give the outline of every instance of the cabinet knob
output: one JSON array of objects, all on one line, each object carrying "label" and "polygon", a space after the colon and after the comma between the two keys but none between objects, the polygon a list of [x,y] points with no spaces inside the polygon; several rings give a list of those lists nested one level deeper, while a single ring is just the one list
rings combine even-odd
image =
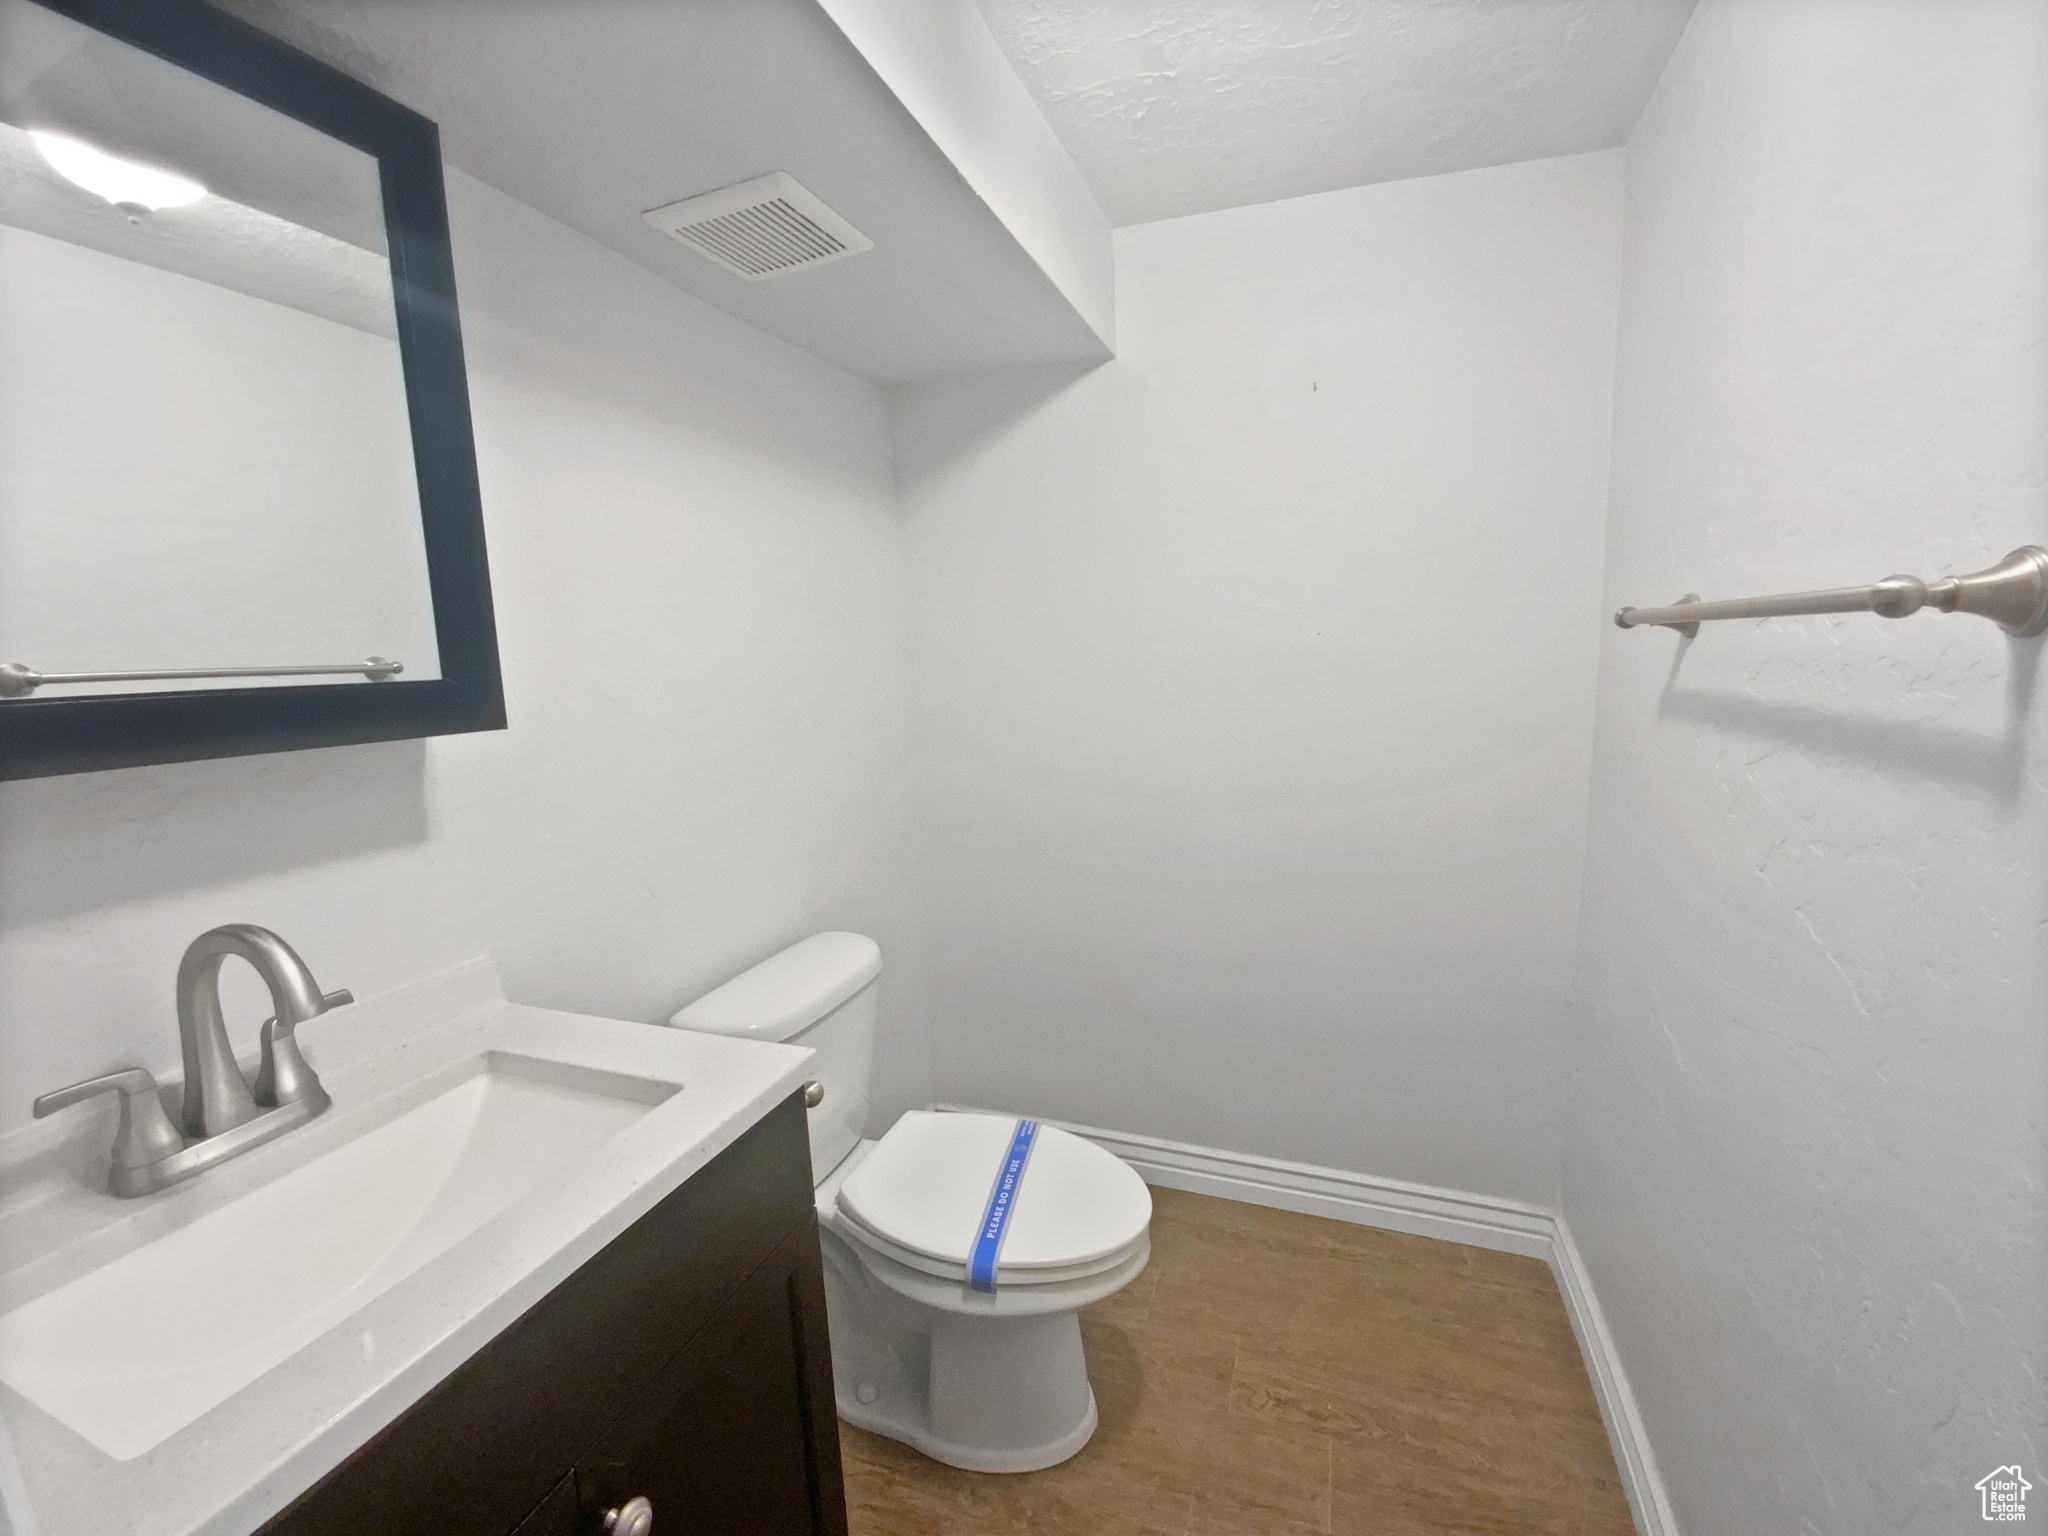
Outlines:
[{"label": "cabinet knob", "polygon": [[603,1519],[603,1529],[614,1536],[649,1536],[653,1529],[653,1507],[650,1500],[643,1496],[635,1496],[619,1506],[605,1512]]},{"label": "cabinet knob", "polygon": [[825,1096],[825,1088],[821,1082],[813,1080],[806,1082],[803,1086],[804,1100],[807,1108],[816,1108],[823,1100]]}]

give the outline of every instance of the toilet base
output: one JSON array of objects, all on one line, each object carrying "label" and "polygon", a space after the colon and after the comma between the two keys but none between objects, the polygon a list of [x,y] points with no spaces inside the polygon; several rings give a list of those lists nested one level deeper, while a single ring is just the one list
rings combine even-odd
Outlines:
[{"label": "toilet base", "polygon": [[[921,1304],[878,1278],[876,1271],[892,1261],[855,1251],[829,1227],[821,1233],[837,1410],[851,1424],[902,1442],[943,1463],[975,1472],[1008,1473],[1041,1470],[1069,1459],[1086,1445],[1097,1427],[1098,1411],[1088,1379],[1077,1307],[995,1314],[978,1305],[970,1312]],[[1129,1280],[1123,1274],[1100,1277],[1096,1288],[1105,1294]],[[898,1284],[929,1285],[931,1277],[893,1274]]]},{"label": "toilet base", "polygon": [[1085,1416],[1064,1435],[1043,1445],[1019,1450],[994,1451],[984,1447],[960,1445],[941,1439],[930,1430],[922,1397],[903,1391],[879,1391],[873,1403],[859,1403],[849,1388],[840,1388],[837,1395],[838,1417],[858,1427],[908,1445],[934,1460],[965,1470],[983,1473],[1017,1473],[1041,1470],[1064,1462],[1079,1452],[1092,1437],[1099,1420],[1092,1389],[1088,1390]]}]

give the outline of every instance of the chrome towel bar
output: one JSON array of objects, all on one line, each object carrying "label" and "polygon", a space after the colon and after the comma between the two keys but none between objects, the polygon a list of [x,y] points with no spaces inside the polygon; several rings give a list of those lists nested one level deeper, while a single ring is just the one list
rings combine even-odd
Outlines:
[{"label": "chrome towel bar", "polygon": [[1925,582],[1911,576],[1891,576],[1870,585],[1818,590],[1752,598],[1705,601],[1690,593],[1674,605],[1652,608],[1621,607],[1613,617],[1617,627],[1663,626],[1691,637],[1703,621],[1870,611],[1889,618],[1902,618],[1927,607],[1988,617],[2014,636],[2033,636],[2048,631],[2048,548],[2027,544],[1987,570]]},{"label": "chrome towel bar", "polygon": [[41,673],[16,662],[0,663],[0,698],[23,698],[47,684],[60,684],[336,674],[359,674],[376,682],[403,672],[403,664],[373,655],[361,663],[264,667],[58,673]]}]

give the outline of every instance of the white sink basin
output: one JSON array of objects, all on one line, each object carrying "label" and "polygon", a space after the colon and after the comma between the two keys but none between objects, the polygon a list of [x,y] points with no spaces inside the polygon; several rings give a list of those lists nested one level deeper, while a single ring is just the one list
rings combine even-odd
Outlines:
[{"label": "white sink basin", "polygon": [[136,1458],[243,1389],[676,1093],[675,1085],[494,1052],[475,1059],[476,1072],[437,1096],[269,1183],[0,1317],[0,1380],[117,1461]]}]

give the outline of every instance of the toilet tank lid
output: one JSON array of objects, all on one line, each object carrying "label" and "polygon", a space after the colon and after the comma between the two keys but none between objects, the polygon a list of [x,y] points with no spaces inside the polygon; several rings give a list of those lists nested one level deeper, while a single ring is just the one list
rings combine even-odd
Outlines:
[{"label": "toilet tank lid", "polygon": [[697,1031],[769,1041],[784,1041],[819,1021],[876,978],[882,968],[879,947],[870,937],[848,932],[826,932],[811,936],[759,963],[675,1013],[669,1021],[673,1026]]}]

